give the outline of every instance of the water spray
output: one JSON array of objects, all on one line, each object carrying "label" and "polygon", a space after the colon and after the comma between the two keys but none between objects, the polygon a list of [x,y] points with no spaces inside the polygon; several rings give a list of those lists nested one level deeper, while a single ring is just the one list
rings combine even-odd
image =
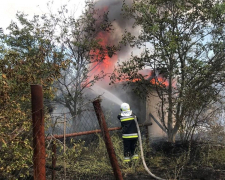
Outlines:
[{"label": "water spray", "polygon": [[140,146],[141,156],[144,167],[147,172],[154,178],[160,180],[167,180],[159,177],[158,177],[151,172],[147,166],[144,158],[143,149],[141,135],[139,127],[136,116],[134,117],[136,118],[134,118],[138,132],[138,138]]},{"label": "water spray", "polygon": [[117,104],[118,105],[120,105],[122,102],[120,99],[113,94],[107,90],[95,84],[92,88],[95,92],[96,93],[99,95],[101,95],[107,99]]}]

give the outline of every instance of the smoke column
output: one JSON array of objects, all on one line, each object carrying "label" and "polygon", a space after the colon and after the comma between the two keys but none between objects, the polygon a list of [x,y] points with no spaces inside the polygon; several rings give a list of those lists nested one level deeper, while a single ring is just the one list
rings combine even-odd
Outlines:
[{"label": "smoke column", "polygon": [[[109,108],[113,115],[111,123],[115,125],[117,117],[115,116],[119,111],[120,104],[123,102],[126,102],[130,104],[132,109],[142,121],[142,124],[146,120],[150,120],[148,115],[150,112],[158,119],[156,108],[157,103],[159,103],[159,100],[156,95],[152,96],[150,100],[142,101],[133,92],[131,88],[126,89],[122,88],[120,83],[113,86],[109,86],[110,79],[106,76],[104,80],[96,82],[91,88],[93,95],[102,97],[102,104],[104,108]],[[122,9],[123,1],[121,0],[97,0],[95,5],[95,9],[99,11],[101,14],[108,13],[107,20],[112,23],[113,31],[108,33],[102,31],[97,33],[96,39],[97,38],[101,39],[101,46],[110,46],[117,45],[122,39],[122,35],[127,31],[134,35],[138,35],[140,31],[140,27],[134,28],[133,27],[134,20],[130,20],[123,17],[121,9]],[[123,47],[120,51],[116,52],[116,54],[111,57],[105,56],[103,62],[97,64],[93,64],[96,68],[91,77],[98,74],[102,71],[107,74],[111,74],[116,66],[119,58],[121,62],[129,60],[131,56],[131,52],[138,56],[141,50],[128,47]],[[142,75],[146,76],[146,80],[149,80],[153,84],[159,85],[163,84],[168,88],[168,83],[165,79],[155,72],[149,69],[144,69],[139,71]],[[163,137],[164,135],[161,129],[154,123],[150,128],[151,135],[156,136]],[[131,5],[134,0],[125,0],[125,4]],[[139,79],[134,79],[133,82],[137,81]],[[158,77],[155,80],[154,77]],[[105,101],[103,100],[111,100],[109,101]]]},{"label": "smoke column", "polygon": [[[132,34],[134,35],[138,35],[140,30],[140,27],[133,28],[132,25],[133,27],[134,20],[130,19],[128,19],[122,15],[122,9],[123,1],[121,0],[97,0],[95,5],[95,9],[99,10],[100,13],[108,12],[108,21],[113,23],[112,24],[113,31],[109,33],[101,32],[99,32],[96,38],[101,39],[101,45],[107,46],[106,45],[110,46],[114,45],[118,45],[122,38],[122,36],[126,30]],[[112,73],[117,64],[118,60],[119,61],[129,60],[131,52],[140,53],[141,50],[132,48],[132,49],[127,46],[123,48],[114,55],[111,57],[106,56],[104,61],[98,64],[98,65],[93,72],[93,76],[95,74],[99,74],[103,69],[104,73],[108,74]],[[138,72],[147,77],[146,78],[153,84],[157,84],[158,83],[154,80],[156,79],[151,79],[153,74],[149,69],[147,70],[145,69]],[[107,83],[108,86],[110,80],[109,79],[107,75],[103,82],[98,82],[99,85],[104,87]],[[164,81],[160,74],[157,78],[157,80],[166,86],[168,86],[168,82]],[[133,1],[131,0],[125,0],[126,5],[131,5]],[[136,81],[135,79],[134,82]]]},{"label": "smoke column", "polygon": [[[123,17],[121,9],[122,9],[123,1],[119,0],[115,0],[111,1],[107,0],[97,0],[95,5],[95,9],[99,11],[99,12],[103,14],[108,12],[108,22],[112,22],[112,26],[113,30],[111,32],[107,33],[102,31],[98,33],[96,37],[97,39],[101,39],[101,45],[106,46],[118,45],[122,38],[122,36],[125,31],[125,29],[133,33],[136,33],[137,31],[136,29],[132,28],[133,22]],[[98,64],[98,65],[92,73],[91,76],[98,74],[99,74],[103,69],[104,73],[108,74],[112,73],[118,61],[118,59],[128,59],[130,54],[130,49],[127,47],[123,47],[122,49],[111,57],[105,56],[105,57],[104,61]],[[109,79],[106,75],[106,77],[103,82],[98,82],[99,85],[104,86],[109,83]],[[126,0],[126,4],[131,4],[132,0]],[[97,64],[93,64],[94,67]]]}]

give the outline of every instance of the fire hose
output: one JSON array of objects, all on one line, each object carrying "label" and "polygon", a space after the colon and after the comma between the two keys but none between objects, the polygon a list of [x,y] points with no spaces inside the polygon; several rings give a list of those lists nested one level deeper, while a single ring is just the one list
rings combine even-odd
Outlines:
[{"label": "fire hose", "polygon": [[136,115],[135,118],[134,118],[138,132],[138,138],[140,146],[140,149],[142,161],[145,169],[153,178],[160,180],[166,180],[164,179],[163,179],[159,177],[158,177],[151,172],[147,166],[145,160],[143,150],[142,142],[140,130],[137,120]]}]

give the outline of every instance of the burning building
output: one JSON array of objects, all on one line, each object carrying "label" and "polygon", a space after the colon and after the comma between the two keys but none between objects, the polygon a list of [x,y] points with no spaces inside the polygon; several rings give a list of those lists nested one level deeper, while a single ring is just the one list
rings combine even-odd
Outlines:
[{"label": "burning building", "polygon": [[[148,98],[142,99],[134,93],[131,86],[125,88],[124,85],[127,82],[121,81],[113,85],[109,85],[110,81],[109,75],[111,74],[119,61],[121,62],[130,58],[131,52],[138,54],[141,52],[136,49],[132,49],[128,47],[122,47],[119,52],[114,53],[113,47],[117,45],[121,39],[123,34],[126,29],[133,33],[139,33],[139,29],[133,29],[132,26],[133,22],[130,20],[124,19],[121,14],[122,2],[121,0],[110,1],[106,0],[100,0],[96,2],[96,8],[99,9],[99,12],[106,16],[101,20],[106,20],[112,22],[113,27],[114,31],[109,33],[102,31],[97,32],[97,34],[95,38],[100,40],[100,44],[105,47],[109,47],[107,49],[108,53],[104,56],[103,60],[93,62],[91,67],[88,68],[93,69],[95,71],[90,71],[88,80],[91,81],[94,77],[102,71],[107,75],[103,80],[98,82],[93,86],[87,88],[86,93],[87,99],[92,99],[100,95],[102,99],[102,104],[103,110],[112,113],[107,120],[109,127],[115,127],[120,126],[120,122],[117,120],[117,116],[120,112],[120,105],[122,102],[126,102],[130,104],[132,111],[137,115],[139,119],[139,123],[153,122],[153,126],[149,126],[150,137],[161,137],[165,135],[159,119],[157,108],[157,106],[160,101],[155,92],[151,93]],[[75,129],[68,130],[67,133],[72,133],[76,131],[82,131],[95,129],[97,121],[93,121],[85,115],[82,115],[82,118],[76,121],[74,119],[73,126]],[[154,77],[151,69],[146,69],[141,72],[146,79],[153,84],[157,83],[153,77]],[[95,59],[99,57],[98,51],[91,52]],[[89,128],[84,128],[86,124],[90,124]],[[63,130],[63,124],[58,128]],[[58,107],[58,109],[65,109],[64,107]],[[127,0],[126,3],[131,3],[131,1]],[[58,113],[63,114],[63,112],[61,111]],[[136,83],[135,80],[131,83]],[[54,110],[53,114],[57,112]],[[158,76],[158,79],[162,78]]]},{"label": "burning building", "polygon": [[[109,77],[105,76],[107,77],[103,80],[98,82],[91,88],[94,94],[101,95],[102,101],[102,105],[104,109],[112,112],[111,118],[109,118],[109,122],[110,126],[117,126],[121,124],[117,120],[117,116],[120,112],[119,107],[122,102],[126,102],[130,104],[131,108],[135,114],[140,118],[139,123],[152,122],[153,126],[149,126],[150,137],[161,137],[166,135],[165,131],[159,120],[158,112],[157,108],[160,101],[158,97],[156,92],[152,92],[146,96],[146,98],[142,99],[133,92],[132,87],[124,87],[125,82],[119,82],[113,85],[109,85],[110,81]],[[104,0],[96,1],[96,8],[100,10],[100,12],[107,12],[107,17],[109,21],[111,21],[114,28],[114,32],[110,33],[99,32],[96,38],[101,39],[101,43],[105,46],[109,45],[111,47],[114,45],[118,44],[125,30],[125,29],[135,34],[140,33],[138,28],[134,29],[132,26],[133,22],[130,20],[124,19],[121,14],[121,10],[123,2],[119,0],[112,1]],[[115,54],[110,55],[106,56],[102,62],[97,65],[93,63],[93,66],[96,66],[95,71],[90,74],[90,78],[97,74],[103,70],[105,74],[111,74],[119,61],[122,61],[130,58],[130,54],[135,52],[137,55],[141,51],[136,49],[131,49],[128,47],[124,47]],[[153,76],[154,72],[150,69],[146,69],[140,72],[140,73],[153,84],[156,84],[155,78]],[[169,85],[167,81],[163,80],[163,77],[159,76],[156,78],[166,86]],[[132,1],[126,0],[126,4],[131,4]]]}]

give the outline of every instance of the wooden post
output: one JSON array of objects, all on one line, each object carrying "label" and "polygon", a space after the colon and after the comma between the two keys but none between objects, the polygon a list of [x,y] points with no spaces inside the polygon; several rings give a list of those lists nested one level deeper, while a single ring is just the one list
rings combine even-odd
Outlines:
[{"label": "wooden post", "polygon": [[31,85],[31,92],[32,112],[33,132],[33,145],[34,151],[33,155],[34,173],[34,180],[46,180],[46,171],[45,167],[46,163],[45,160],[46,156],[45,151],[45,139],[44,124],[44,120],[43,101],[43,97],[42,86],[38,85]]},{"label": "wooden post", "polygon": [[55,167],[56,169],[56,143],[55,139],[52,143],[52,180],[55,180],[56,176]]},{"label": "wooden post", "polygon": [[64,113],[64,176],[65,180],[66,180],[66,161],[65,157],[66,153],[66,116]]},{"label": "wooden post", "polygon": [[94,107],[99,123],[105,143],[109,157],[113,170],[116,180],[123,180],[122,174],[120,169],[119,166],[113,147],[109,133],[105,119],[105,118],[100,105],[100,100],[98,99],[93,102]]}]

